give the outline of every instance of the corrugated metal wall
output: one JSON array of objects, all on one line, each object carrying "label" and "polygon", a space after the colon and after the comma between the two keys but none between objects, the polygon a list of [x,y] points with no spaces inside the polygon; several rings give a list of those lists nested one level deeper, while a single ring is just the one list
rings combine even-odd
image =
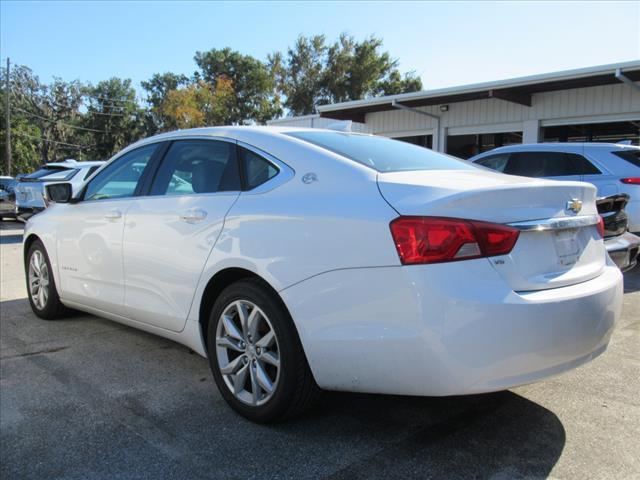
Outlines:
[{"label": "corrugated metal wall", "polygon": [[[448,112],[441,112],[438,106],[424,107],[420,109],[441,116],[441,127],[448,128],[448,135],[475,133],[491,133],[513,131],[522,131],[524,120],[539,120],[541,125],[576,123],[603,122],[621,120],[640,120],[640,91],[621,83],[601,86],[541,93],[533,95],[532,108],[498,99],[489,99],[463,102],[450,104]],[[390,136],[433,134],[437,121],[429,117],[402,110],[392,110],[366,114],[366,124],[353,123],[352,131],[372,133]],[[279,125],[324,128],[335,120],[311,116],[286,118],[267,122],[271,125]]]},{"label": "corrugated metal wall", "polygon": [[[472,133],[474,129],[468,127],[478,127],[478,133],[490,133],[500,130],[500,124],[507,128],[513,128],[527,120],[541,120],[543,124],[550,124],[555,122],[544,122],[560,119],[570,119],[574,117],[581,122],[585,121],[584,117],[593,117],[592,121],[612,121],[618,116],[622,119],[640,119],[640,92],[623,83],[594,87],[548,92],[533,95],[532,108],[498,99],[479,100],[450,104],[448,112],[440,112],[439,107],[422,107],[421,110],[441,116],[441,127],[450,128],[449,133]],[[388,135],[403,134],[407,132],[426,131],[434,129],[436,121],[429,117],[401,110],[367,113],[366,124],[372,133]]]}]

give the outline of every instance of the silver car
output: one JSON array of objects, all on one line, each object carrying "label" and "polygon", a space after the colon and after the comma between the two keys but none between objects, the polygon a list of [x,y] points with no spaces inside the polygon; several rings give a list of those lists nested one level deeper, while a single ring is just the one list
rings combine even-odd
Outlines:
[{"label": "silver car", "polygon": [[15,189],[16,213],[18,218],[25,221],[33,215],[43,210],[46,206],[43,195],[45,184],[52,182],[68,182],[72,184],[73,192],[76,193],[85,182],[105,162],[101,161],[86,161],[66,160],[62,162],[49,163],[32,173],[21,177]]}]

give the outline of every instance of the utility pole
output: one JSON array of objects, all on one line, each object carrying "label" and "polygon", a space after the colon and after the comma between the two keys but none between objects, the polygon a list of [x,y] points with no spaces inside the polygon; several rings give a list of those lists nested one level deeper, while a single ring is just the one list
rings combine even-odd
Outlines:
[{"label": "utility pole", "polygon": [[7,56],[6,81],[5,100],[6,122],[6,175],[11,176],[12,164],[11,140],[10,119],[10,60]]}]

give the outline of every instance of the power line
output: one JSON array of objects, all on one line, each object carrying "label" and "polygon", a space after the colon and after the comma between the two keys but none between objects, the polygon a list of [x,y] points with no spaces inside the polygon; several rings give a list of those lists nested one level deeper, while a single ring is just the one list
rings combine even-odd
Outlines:
[{"label": "power line", "polygon": [[45,117],[33,113],[18,107],[13,106],[13,109],[24,113],[33,117],[37,118],[54,123],[59,123],[70,128],[75,129],[99,133],[108,133],[104,130],[100,130],[82,127],[55,120],[55,119]]},{"label": "power line", "polygon": [[63,145],[74,147],[81,149],[86,149],[96,146],[94,145],[82,145],[74,144],[47,139],[31,135],[21,132],[12,132],[15,134],[26,137],[41,141]]}]

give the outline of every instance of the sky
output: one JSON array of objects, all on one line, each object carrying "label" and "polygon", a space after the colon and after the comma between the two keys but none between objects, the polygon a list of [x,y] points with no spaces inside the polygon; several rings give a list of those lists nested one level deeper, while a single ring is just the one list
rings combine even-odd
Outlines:
[{"label": "sky", "polygon": [[420,75],[425,89],[445,87],[640,59],[640,2],[578,2],[526,1],[468,2],[387,2],[383,1],[323,2],[299,1],[277,2],[205,2],[143,1],[139,2],[79,1],[4,1],[0,1],[0,55],[3,65],[8,55],[12,62],[29,66],[45,82],[57,77],[94,83],[115,76],[132,79],[137,89],[141,91],[139,83],[157,72],[169,71],[191,75],[196,69],[193,57],[196,51],[228,47],[264,60],[271,51],[286,51],[299,35],[323,34],[332,42],[344,31],[360,39],[372,34],[383,38],[385,50],[400,61],[400,71],[414,71]]}]

